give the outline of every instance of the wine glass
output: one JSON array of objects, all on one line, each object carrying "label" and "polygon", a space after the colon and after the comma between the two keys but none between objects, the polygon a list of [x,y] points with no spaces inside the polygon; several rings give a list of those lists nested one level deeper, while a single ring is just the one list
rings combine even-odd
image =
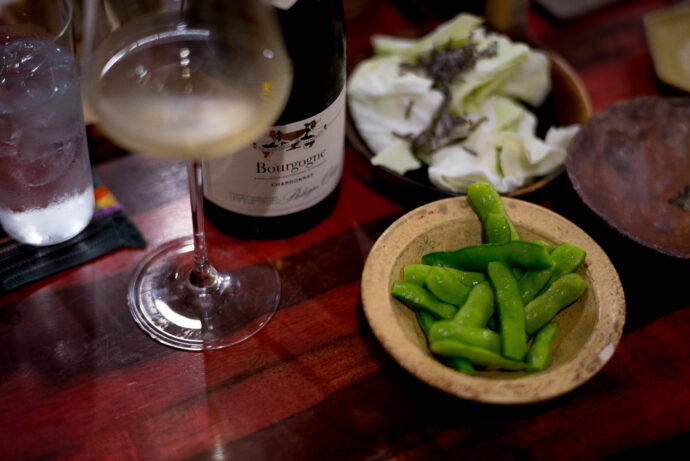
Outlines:
[{"label": "wine glass", "polygon": [[204,228],[201,158],[230,154],[254,140],[276,120],[286,102],[292,79],[291,66],[272,7],[259,0],[121,0],[86,1],[83,46],[86,99],[102,130],[114,141],[132,151],[162,158],[187,161],[194,236],[173,241],[150,253],[137,268],[129,289],[129,305],[134,319],[146,333],[161,343],[183,350],[215,349],[236,344],[252,336],[268,322],[277,308],[280,292],[280,280],[274,267],[268,261],[239,268],[234,267],[235,253],[246,249],[207,246]]}]

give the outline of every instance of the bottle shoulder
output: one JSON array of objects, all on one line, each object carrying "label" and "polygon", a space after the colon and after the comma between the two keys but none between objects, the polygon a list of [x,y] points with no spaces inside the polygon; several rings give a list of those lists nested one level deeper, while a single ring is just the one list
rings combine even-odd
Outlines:
[{"label": "bottle shoulder", "polygon": [[288,10],[278,12],[294,74],[291,93],[285,108],[276,124],[280,125],[307,118],[320,112],[334,102],[344,88],[346,80],[346,44],[342,4],[340,0],[300,0]]}]

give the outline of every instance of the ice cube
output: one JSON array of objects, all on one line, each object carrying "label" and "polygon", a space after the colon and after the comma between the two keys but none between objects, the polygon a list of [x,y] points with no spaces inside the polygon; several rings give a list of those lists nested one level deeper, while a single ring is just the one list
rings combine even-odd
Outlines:
[{"label": "ice cube", "polygon": [[65,50],[48,41],[32,38],[18,38],[2,48],[0,52],[0,78],[6,91],[5,98],[15,111],[36,108],[46,103],[49,99],[62,93],[77,81],[76,67],[73,57]]}]

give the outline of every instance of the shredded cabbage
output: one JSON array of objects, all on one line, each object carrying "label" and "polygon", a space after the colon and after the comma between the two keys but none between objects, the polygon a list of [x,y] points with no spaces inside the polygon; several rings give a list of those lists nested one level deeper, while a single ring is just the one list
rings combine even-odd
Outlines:
[{"label": "shredded cabbage", "polygon": [[[500,193],[507,193],[523,186],[535,177],[545,175],[564,164],[567,146],[580,128],[576,125],[550,129],[543,140],[536,136],[536,117],[526,106],[536,107],[543,103],[551,89],[549,59],[544,53],[482,29],[482,19],[472,15],[460,14],[423,38],[415,40],[378,35],[373,38],[374,56],[361,62],[352,72],[348,82],[349,110],[360,134],[375,155],[371,162],[402,174],[427,164],[430,183],[442,189],[464,193],[469,184],[479,180],[489,181]],[[450,44],[454,47],[471,45],[478,50],[495,46],[496,53],[478,58],[472,67],[456,76],[449,85],[447,94],[427,72],[403,70],[402,65],[435,55],[431,51]],[[430,152],[416,149],[409,140],[428,129],[444,107],[454,117],[463,119],[466,123],[455,128],[433,144],[442,146]]]}]

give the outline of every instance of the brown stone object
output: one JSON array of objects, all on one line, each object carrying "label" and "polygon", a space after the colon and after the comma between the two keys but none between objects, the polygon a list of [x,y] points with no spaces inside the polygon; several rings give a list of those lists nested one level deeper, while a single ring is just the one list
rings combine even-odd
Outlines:
[{"label": "brown stone object", "polygon": [[566,164],[567,171],[573,186],[585,204],[616,230],[635,241],[658,252],[678,258],[690,258],[690,212],[684,204],[690,202],[690,98],[684,97],[667,98],[647,96],[641,96],[615,103],[592,116],[571,144]]}]

